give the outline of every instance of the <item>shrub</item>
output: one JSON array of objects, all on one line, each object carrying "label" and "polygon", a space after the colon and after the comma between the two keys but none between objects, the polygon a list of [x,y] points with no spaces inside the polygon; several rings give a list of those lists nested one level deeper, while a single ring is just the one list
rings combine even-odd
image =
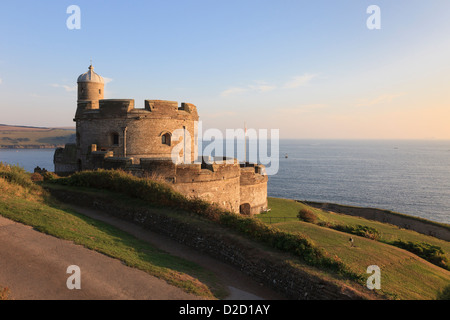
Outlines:
[{"label": "shrub", "polygon": [[406,250],[417,255],[422,258],[432,263],[445,269],[450,270],[448,259],[445,254],[441,247],[427,243],[423,242],[417,243],[419,242],[413,242],[409,241],[407,242],[400,240],[398,240],[391,243],[393,245]]},{"label": "shrub", "polygon": [[312,223],[317,223],[317,217],[311,210],[304,208],[302,209],[300,209],[298,213],[297,218],[302,221]]},{"label": "shrub", "polygon": [[31,174],[31,181],[35,182],[44,181],[44,177],[39,173],[35,172],[36,173]]},{"label": "shrub", "polygon": [[447,285],[441,292],[440,290],[437,296],[437,300],[450,300],[450,285]]},{"label": "shrub", "polygon": [[0,287],[0,300],[9,300],[10,298],[10,291],[8,287],[4,288]]},{"label": "shrub", "polygon": [[57,174],[56,174],[52,172],[47,171],[42,174],[44,181],[47,181],[51,180],[56,179],[58,178]]},{"label": "shrub", "polygon": [[[374,240],[379,240],[380,238],[380,234],[378,230],[372,227],[361,225],[354,226],[348,225],[339,225],[327,224],[326,226],[332,229],[360,236]],[[326,225],[320,224],[324,226]]]},{"label": "shrub", "polygon": [[11,183],[19,185],[23,187],[28,190],[36,190],[39,188],[33,182],[30,178],[30,174],[23,168],[19,166],[15,165],[11,165],[0,162],[0,177]]}]

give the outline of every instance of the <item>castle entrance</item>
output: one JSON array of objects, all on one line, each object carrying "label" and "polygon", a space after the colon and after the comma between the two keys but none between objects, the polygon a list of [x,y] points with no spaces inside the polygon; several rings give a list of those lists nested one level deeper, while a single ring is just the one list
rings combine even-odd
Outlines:
[{"label": "castle entrance", "polygon": [[251,213],[251,208],[249,203],[244,203],[240,205],[240,214],[245,215],[250,215]]}]

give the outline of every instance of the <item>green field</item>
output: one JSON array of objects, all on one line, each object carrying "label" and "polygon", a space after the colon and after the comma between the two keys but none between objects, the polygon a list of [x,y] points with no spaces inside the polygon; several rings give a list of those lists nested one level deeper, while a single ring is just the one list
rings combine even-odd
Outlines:
[{"label": "green field", "polygon": [[[425,242],[440,246],[448,258],[450,251],[450,243],[445,241],[387,224],[356,217],[322,211],[292,200],[275,198],[269,198],[269,205],[271,209],[268,213],[262,214],[258,218],[282,230],[294,233],[298,232],[308,235],[313,242],[330,254],[336,256],[357,273],[365,273],[368,266],[373,265],[379,266],[381,270],[381,292],[390,297],[397,299],[434,299],[439,291],[450,284],[450,272],[427,261],[407,251],[382,242],[388,242],[400,239],[406,241]],[[350,234],[319,226],[308,222],[299,221],[296,217],[300,209],[310,209],[321,221],[351,225],[364,225],[372,227],[380,231],[381,238],[377,241],[353,235],[354,247],[351,247],[349,240]]]},{"label": "green field", "polygon": [[75,129],[53,128],[25,127],[15,126],[0,125],[0,148],[30,148],[49,147],[62,146],[67,143],[71,143],[75,142]]}]

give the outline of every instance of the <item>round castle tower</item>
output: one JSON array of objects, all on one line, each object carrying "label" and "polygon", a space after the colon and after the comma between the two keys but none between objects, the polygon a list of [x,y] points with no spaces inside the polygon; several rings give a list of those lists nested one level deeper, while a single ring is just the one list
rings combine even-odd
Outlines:
[{"label": "round castle tower", "polygon": [[184,130],[183,138],[189,136],[191,140],[190,149],[185,146],[183,150],[190,150],[190,160],[197,160],[197,126],[198,116],[196,107],[188,103],[183,103],[179,107],[177,102],[157,100],[146,100],[144,109],[135,108],[133,99],[104,99],[104,79],[95,72],[91,64],[89,70],[78,77],[78,90],[77,109],[74,120],[76,124],[77,138],[77,156],[78,170],[95,169],[102,157],[115,158],[119,161],[124,161],[139,164],[142,159],[171,158],[172,150],[179,141],[173,141],[172,134],[177,130]]},{"label": "round castle tower", "polygon": [[97,101],[103,99],[104,95],[104,80],[101,76],[94,72],[94,68],[91,64],[88,71],[79,76],[77,81],[78,85],[78,101]]}]

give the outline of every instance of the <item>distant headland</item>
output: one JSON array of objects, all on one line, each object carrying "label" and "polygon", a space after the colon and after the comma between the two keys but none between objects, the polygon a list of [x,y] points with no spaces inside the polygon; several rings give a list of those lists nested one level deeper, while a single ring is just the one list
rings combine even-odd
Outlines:
[{"label": "distant headland", "polygon": [[56,128],[13,125],[0,124],[0,149],[36,149],[55,148],[63,146],[67,143],[75,142],[75,128],[63,127]]}]

